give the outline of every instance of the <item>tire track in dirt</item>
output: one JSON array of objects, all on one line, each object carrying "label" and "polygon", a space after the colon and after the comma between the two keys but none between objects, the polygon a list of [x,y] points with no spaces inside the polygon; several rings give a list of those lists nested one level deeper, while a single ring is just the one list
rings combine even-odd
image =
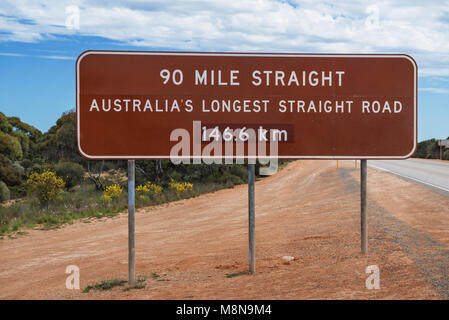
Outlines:
[{"label": "tire track in dirt", "polygon": [[[369,234],[373,229],[388,236],[382,237],[382,241],[389,241],[398,245],[411,257],[420,272],[424,277],[439,294],[443,299],[449,299],[449,277],[448,273],[449,265],[449,251],[446,245],[434,239],[426,233],[413,227],[407,223],[397,218],[380,205],[377,201],[370,198],[369,187],[368,181],[367,207],[368,215],[368,233],[369,239],[374,238]],[[357,169],[341,168],[339,172],[344,180],[344,188],[350,192],[360,192],[360,183],[350,174]],[[375,247],[368,250],[376,250],[376,254],[383,254],[383,247]]]}]

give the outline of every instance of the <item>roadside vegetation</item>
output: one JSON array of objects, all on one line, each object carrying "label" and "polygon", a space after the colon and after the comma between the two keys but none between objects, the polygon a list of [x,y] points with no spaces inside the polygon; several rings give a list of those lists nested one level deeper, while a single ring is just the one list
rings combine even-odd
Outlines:
[{"label": "roadside vegetation", "polygon": [[[89,222],[90,218],[111,217],[127,209],[127,162],[122,160],[100,161],[88,161],[78,154],[76,144],[76,129],[75,113],[71,111],[63,114],[49,131],[43,134],[37,129],[23,122],[18,117],[7,117],[0,111],[0,239],[6,235],[11,236],[23,229],[34,228],[49,229],[78,220]],[[139,208],[197,196],[201,194],[227,188],[247,182],[247,165],[174,165],[169,161],[154,160],[152,161],[136,161],[136,207]]]},{"label": "roadside vegetation", "polygon": [[127,282],[126,280],[116,279],[113,279],[109,280],[105,280],[97,284],[88,286],[83,290],[83,293],[87,293],[91,291],[92,290],[97,290],[104,291],[113,289],[115,287],[120,286],[124,286]]},{"label": "roadside vegetation", "polygon": [[[438,140],[434,139],[428,139],[430,140],[426,140],[419,142],[416,151],[413,156],[414,158],[435,159],[440,159],[440,146],[438,146]],[[449,160],[449,149],[444,149],[443,147],[442,154],[442,160]]]},{"label": "roadside vegetation", "polygon": [[249,271],[241,271],[237,272],[229,274],[226,275],[227,278],[232,278],[243,275],[248,275],[249,273]]},{"label": "roadside vegetation", "polygon": [[87,286],[82,292],[84,293],[88,293],[93,290],[100,291],[105,291],[114,289],[116,287],[125,287],[121,290],[124,292],[137,289],[145,289],[147,282],[147,276],[139,276],[136,280],[135,284],[131,286],[127,285],[128,280],[118,279],[117,278],[108,280],[104,280],[96,284]]}]

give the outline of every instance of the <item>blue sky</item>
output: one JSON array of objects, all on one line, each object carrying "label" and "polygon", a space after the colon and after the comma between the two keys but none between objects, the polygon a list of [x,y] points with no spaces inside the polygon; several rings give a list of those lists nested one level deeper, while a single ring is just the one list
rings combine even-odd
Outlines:
[{"label": "blue sky", "polygon": [[130,50],[146,50],[254,52],[401,53],[411,54],[419,65],[418,118],[418,141],[433,138],[447,138],[449,134],[449,1],[317,1],[313,0],[299,1],[257,0],[193,1],[134,0],[130,1],[100,0],[87,1],[67,0],[29,1],[23,0],[1,0],[0,5],[0,111],[9,116],[16,116],[44,131],[48,130],[63,112],[75,108],[75,60],[81,52],[91,49]]}]

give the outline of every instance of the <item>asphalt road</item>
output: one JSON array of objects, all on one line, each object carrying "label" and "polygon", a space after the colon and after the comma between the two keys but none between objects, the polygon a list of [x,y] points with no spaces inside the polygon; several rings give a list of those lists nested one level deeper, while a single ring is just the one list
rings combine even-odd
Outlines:
[{"label": "asphalt road", "polygon": [[407,179],[413,181],[426,185],[447,195],[449,195],[449,163],[429,160],[413,159],[409,159],[405,160],[368,160],[368,165],[397,175]]}]

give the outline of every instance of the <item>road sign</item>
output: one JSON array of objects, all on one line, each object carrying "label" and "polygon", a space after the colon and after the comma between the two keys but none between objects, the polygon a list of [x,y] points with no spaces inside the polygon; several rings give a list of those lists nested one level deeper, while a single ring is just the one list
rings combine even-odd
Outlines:
[{"label": "road sign", "polygon": [[445,139],[447,140],[438,140],[438,145],[442,147],[449,148],[449,139]]},{"label": "road sign", "polygon": [[[182,133],[187,133],[190,140],[188,155],[179,153],[180,157],[195,158],[221,158],[230,155],[224,152],[205,153],[205,149],[213,140],[233,142],[251,130],[258,142],[273,140],[278,143],[278,158],[369,159],[397,159],[410,157],[416,148],[417,128],[417,66],[413,59],[406,55],[314,54],[270,54],[88,51],[79,56],[76,66],[77,104],[77,135],[79,152],[88,159],[167,159],[181,139]],[[232,154],[231,158],[247,158],[249,150],[241,154]]]}]

